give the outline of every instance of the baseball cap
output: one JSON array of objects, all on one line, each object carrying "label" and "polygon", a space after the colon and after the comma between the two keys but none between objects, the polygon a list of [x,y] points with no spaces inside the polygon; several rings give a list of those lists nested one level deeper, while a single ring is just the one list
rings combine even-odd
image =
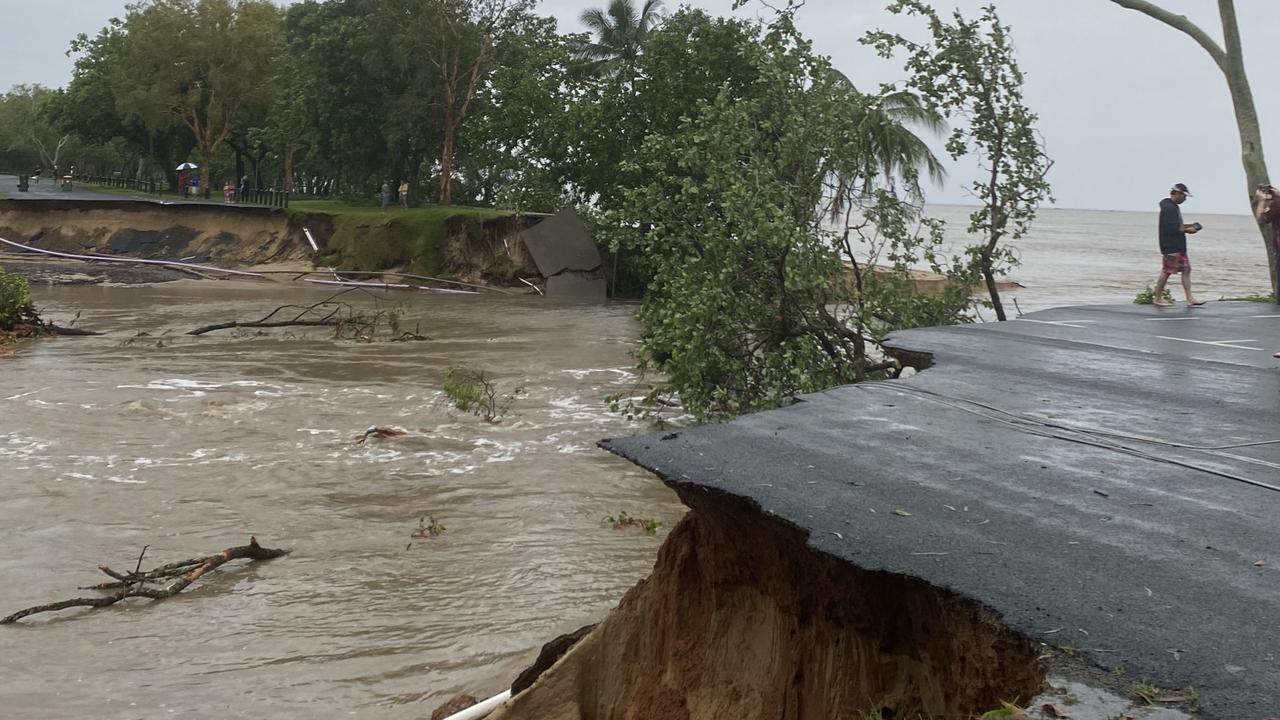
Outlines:
[{"label": "baseball cap", "polygon": [[1176,191],[1184,194],[1188,196],[1192,196],[1188,189],[1186,185],[1182,183],[1177,183],[1172,187],[1171,192]]}]

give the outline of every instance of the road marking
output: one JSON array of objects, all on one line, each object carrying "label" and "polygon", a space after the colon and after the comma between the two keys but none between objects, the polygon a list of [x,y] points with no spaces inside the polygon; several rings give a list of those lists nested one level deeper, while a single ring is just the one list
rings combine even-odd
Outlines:
[{"label": "road marking", "polygon": [[[1085,329],[1084,324],[1094,323],[1094,320],[1068,320],[1054,321],[1038,320],[1026,318],[1017,318],[1017,320],[1027,322],[1068,327],[1080,329]],[[1082,324],[1075,324],[1077,323],[1084,323]]]},{"label": "road marking", "polygon": [[1254,315],[1250,318],[1280,318],[1280,315]]},{"label": "road marking", "polygon": [[1146,318],[1147,321],[1182,321],[1201,320],[1205,318],[1201,317],[1176,317],[1174,318]]},{"label": "road marking", "polygon": [[1212,346],[1246,350],[1261,351],[1264,349],[1250,346],[1239,345],[1239,343],[1252,342],[1256,342],[1256,339],[1227,340],[1215,341],[1208,341],[1162,336],[1156,336],[1160,339],[1208,345]]}]

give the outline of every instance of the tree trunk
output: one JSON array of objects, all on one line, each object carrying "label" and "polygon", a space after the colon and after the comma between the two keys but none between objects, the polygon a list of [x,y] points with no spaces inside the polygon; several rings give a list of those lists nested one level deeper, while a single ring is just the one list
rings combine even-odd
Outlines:
[{"label": "tree trunk", "polygon": [[444,134],[441,161],[441,177],[440,196],[438,201],[441,206],[451,206],[451,187],[455,131],[454,122],[454,114],[451,99],[447,98],[444,114],[445,118],[443,129]]},{"label": "tree trunk", "polygon": [[[241,149],[235,144],[231,144],[235,155],[235,180],[238,185],[240,178],[245,177],[245,169],[244,154]],[[255,181],[256,179],[256,163],[255,165]]]},{"label": "tree trunk", "polygon": [[211,190],[211,179],[210,174],[214,152],[214,148],[210,145],[205,143],[201,143],[200,149],[203,165],[198,172],[201,182],[201,186],[200,193],[203,198],[209,199]]},{"label": "tree trunk", "polygon": [[988,254],[984,252],[983,257],[981,271],[995,311],[998,321],[1006,321],[1007,319],[1000,297],[995,277],[991,269],[991,261]]},{"label": "tree trunk", "polygon": [[[1225,47],[1219,47],[1211,37],[1186,17],[1166,10],[1147,0],[1112,0],[1116,5],[1142,13],[1189,36],[1205,49],[1224,74],[1229,88],[1241,143],[1242,161],[1246,176],[1246,197],[1251,209],[1253,193],[1257,186],[1269,180],[1264,155],[1256,109],[1245,69],[1234,0],[1218,0],[1218,5]],[[1280,298],[1280,288],[1277,284],[1275,248],[1267,226],[1258,226],[1267,257],[1272,289]]]},{"label": "tree trunk", "polygon": [[291,140],[286,140],[283,149],[283,180],[282,185],[285,192],[290,194],[293,190],[293,157],[295,150],[294,145]]},{"label": "tree trunk", "polygon": [[[1226,55],[1221,66],[1229,88],[1241,143],[1241,158],[1246,177],[1246,197],[1252,210],[1253,193],[1259,185],[1269,183],[1256,107],[1244,65],[1237,20],[1233,0],[1219,0],[1220,15],[1223,26]],[[1280,292],[1277,282],[1275,255],[1276,251],[1269,227],[1265,225],[1258,225],[1267,258],[1271,284],[1273,292]]]}]

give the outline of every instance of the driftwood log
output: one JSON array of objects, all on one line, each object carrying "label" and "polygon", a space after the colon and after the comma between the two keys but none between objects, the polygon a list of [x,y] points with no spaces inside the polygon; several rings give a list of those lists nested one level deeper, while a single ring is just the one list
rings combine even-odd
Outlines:
[{"label": "driftwood log", "polygon": [[[26,608],[0,619],[0,624],[9,624],[33,614],[56,611],[76,607],[103,608],[130,597],[141,597],[158,600],[174,596],[209,572],[230,561],[242,559],[253,560],[268,560],[288,554],[290,550],[265,548],[259,545],[255,537],[251,537],[248,545],[227,548],[215,554],[166,564],[145,572],[141,572],[141,562],[147,548],[143,548],[134,572],[122,573],[100,564],[97,569],[115,580],[80,589],[115,590],[109,595],[87,598],[77,598]],[[167,580],[173,580],[163,587],[151,587],[147,583],[156,583]]]},{"label": "driftwood log", "polygon": [[[274,328],[292,326],[337,326],[349,321],[354,312],[349,304],[341,302],[335,302],[335,298],[351,291],[347,289],[309,306],[289,304],[278,307],[259,320],[222,322],[203,326],[189,331],[187,335],[200,335],[219,330],[237,328]],[[277,315],[287,310],[299,310],[294,316],[284,319],[276,319]]]}]

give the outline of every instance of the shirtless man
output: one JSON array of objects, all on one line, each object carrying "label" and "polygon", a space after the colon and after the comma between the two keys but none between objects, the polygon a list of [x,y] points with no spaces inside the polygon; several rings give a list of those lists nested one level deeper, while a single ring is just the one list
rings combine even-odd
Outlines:
[{"label": "shirtless man", "polygon": [[1181,274],[1181,280],[1188,308],[1202,306],[1204,302],[1196,300],[1191,289],[1191,268],[1187,254],[1186,235],[1198,232],[1201,226],[1197,224],[1187,224],[1183,222],[1180,206],[1190,194],[1186,185],[1182,183],[1176,183],[1170,191],[1170,198],[1161,199],[1159,221],[1159,244],[1162,257],[1162,268],[1156,284],[1153,296],[1153,304],[1159,307],[1168,307],[1172,304],[1163,300],[1167,280],[1171,274]]}]

